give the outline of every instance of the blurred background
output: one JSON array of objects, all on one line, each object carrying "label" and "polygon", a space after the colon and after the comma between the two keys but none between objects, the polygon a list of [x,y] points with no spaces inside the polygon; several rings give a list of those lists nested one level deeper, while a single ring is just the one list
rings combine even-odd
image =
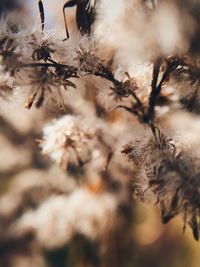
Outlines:
[{"label": "blurred background", "polygon": [[[12,103],[11,105],[0,107],[0,240],[0,267],[30,267],[34,266],[43,267],[88,267],[92,266],[117,267],[198,267],[200,263],[200,243],[195,241],[189,228],[183,236],[182,229],[183,222],[180,218],[176,218],[166,225],[162,225],[160,215],[156,206],[151,206],[132,199],[129,181],[117,181],[114,187],[121,186],[120,193],[116,193],[111,196],[106,193],[102,193],[92,187],[88,189],[80,184],[72,175],[67,174],[42,155],[37,140],[41,138],[41,133],[44,123],[57,116],[38,109],[26,110],[23,105]],[[21,16],[31,24],[40,28],[40,22],[37,1],[31,0],[24,1],[10,0],[0,0],[0,14],[11,12],[17,16]],[[45,28],[59,31],[62,37],[65,33],[62,12],[62,8],[65,1],[61,0],[43,0],[45,11],[46,21]],[[117,199],[124,189],[127,195],[122,201]],[[117,207],[117,215],[112,213],[116,202],[120,204]],[[71,16],[69,20],[73,20],[74,10],[70,10]],[[93,214],[97,210],[98,215]]]}]

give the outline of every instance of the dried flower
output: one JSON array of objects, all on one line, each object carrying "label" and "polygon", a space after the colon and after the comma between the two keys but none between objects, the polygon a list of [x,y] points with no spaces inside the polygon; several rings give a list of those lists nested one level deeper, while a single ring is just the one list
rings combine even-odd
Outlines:
[{"label": "dried flower", "polygon": [[42,152],[45,154],[49,154],[50,158],[65,168],[68,168],[69,164],[72,164],[80,166],[87,162],[91,159],[91,154],[92,152],[90,146],[91,146],[91,142],[94,137],[94,131],[89,129],[81,120],[80,118],[71,115],[67,115],[59,120],[52,123],[53,124],[47,125],[44,129],[44,139],[41,144],[42,148]]},{"label": "dried flower", "polygon": [[[184,222],[189,224],[193,230],[194,238],[198,240],[199,238],[199,231],[197,224],[199,209],[200,194],[199,193],[199,165],[198,167],[199,160],[191,157],[182,148],[177,146],[173,140],[162,133],[157,126],[151,125],[151,128],[154,136],[145,140],[138,139],[133,144],[127,145],[123,151],[128,157],[137,167],[136,190],[145,201],[145,193],[148,191],[152,192],[151,194],[156,196],[157,201],[155,202],[160,204],[162,219],[163,223],[166,223],[179,213],[185,214]],[[142,178],[144,174],[147,179]]]}]

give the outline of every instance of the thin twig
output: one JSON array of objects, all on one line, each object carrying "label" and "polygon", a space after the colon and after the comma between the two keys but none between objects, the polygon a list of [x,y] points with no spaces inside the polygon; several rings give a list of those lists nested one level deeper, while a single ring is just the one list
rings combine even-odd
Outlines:
[{"label": "thin twig", "polygon": [[146,116],[147,120],[150,121],[154,119],[155,115],[155,108],[157,101],[162,89],[162,87],[165,82],[169,77],[170,73],[175,70],[178,65],[178,59],[174,58],[172,58],[171,61],[168,62],[168,65],[166,70],[163,74],[161,79],[159,83],[157,84],[160,71],[161,61],[159,58],[154,64],[153,71],[153,76],[151,85],[152,87],[151,93],[149,97],[149,105]]}]

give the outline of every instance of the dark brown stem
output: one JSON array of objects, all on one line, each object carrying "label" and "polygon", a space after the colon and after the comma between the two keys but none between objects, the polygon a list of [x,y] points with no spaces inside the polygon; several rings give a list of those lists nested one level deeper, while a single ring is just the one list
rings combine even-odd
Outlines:
[{"label": "dark brown stem", "polygon": [[54,63],[22,63],[21,62],[20,67],[24,68],[22,67],[43,67],[50,68],[48,67],[59,68],[57,67],[63,68],[67,68],[71,67],[75,69],[74,70],[78,71],[78,68],[64,64],[61,64],[56,62]]},{"label": "dark brown stem", "polygon": [[39,10],[40,14],[41,24],[42,32],[44,29],[44,24],[45,20],[44,9],[43,4],[41,0],[39,0],[38,3]]},{"label": "dark brown stem", "polygon": [[154,63],[153,72],[153,76],[151,86],[152,88],[151,93],[149,97],[149,105],[146,116],[147,120],[147,122],[149,121],[153,121],[155,116],[155,108],[157,101],[162,89],[162,87],[165,82],[169,77],[170,73],[175,70],[178,65],[178,59],[174,58],[172,58],[168,63],[167,69],[166,70],[163,74],[161,79],[159,83],[158,82],[159,72],[160,74],[161,59],[159,59]]}]

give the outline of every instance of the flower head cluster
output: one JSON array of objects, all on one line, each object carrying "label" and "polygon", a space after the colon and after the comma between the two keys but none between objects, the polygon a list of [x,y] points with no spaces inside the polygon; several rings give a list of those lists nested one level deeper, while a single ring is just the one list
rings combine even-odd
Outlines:
[{"label": "flower head cluster", "polygon": [[153,136],[148,138],[145,140],[138,139],[133,144],[127,145],[123,151],[135,165],[137,170],[136,173],[136,179],[135,188],[136,192],[142,199],[146,200],[146,194],[150,191],[152,196],[156,202],[160,204],[163,223],[166,223],[179,213],[184,214],[184,222],[189,224],[192,228],[195,239],[199,240],[199,233],[198,222],[199,218],[200,188],[199,176],[200,172],[199,164],[199,160],[188,155],[181,146],[180,148],[173,140],[162,133],[157,126],[151,125]]}]

